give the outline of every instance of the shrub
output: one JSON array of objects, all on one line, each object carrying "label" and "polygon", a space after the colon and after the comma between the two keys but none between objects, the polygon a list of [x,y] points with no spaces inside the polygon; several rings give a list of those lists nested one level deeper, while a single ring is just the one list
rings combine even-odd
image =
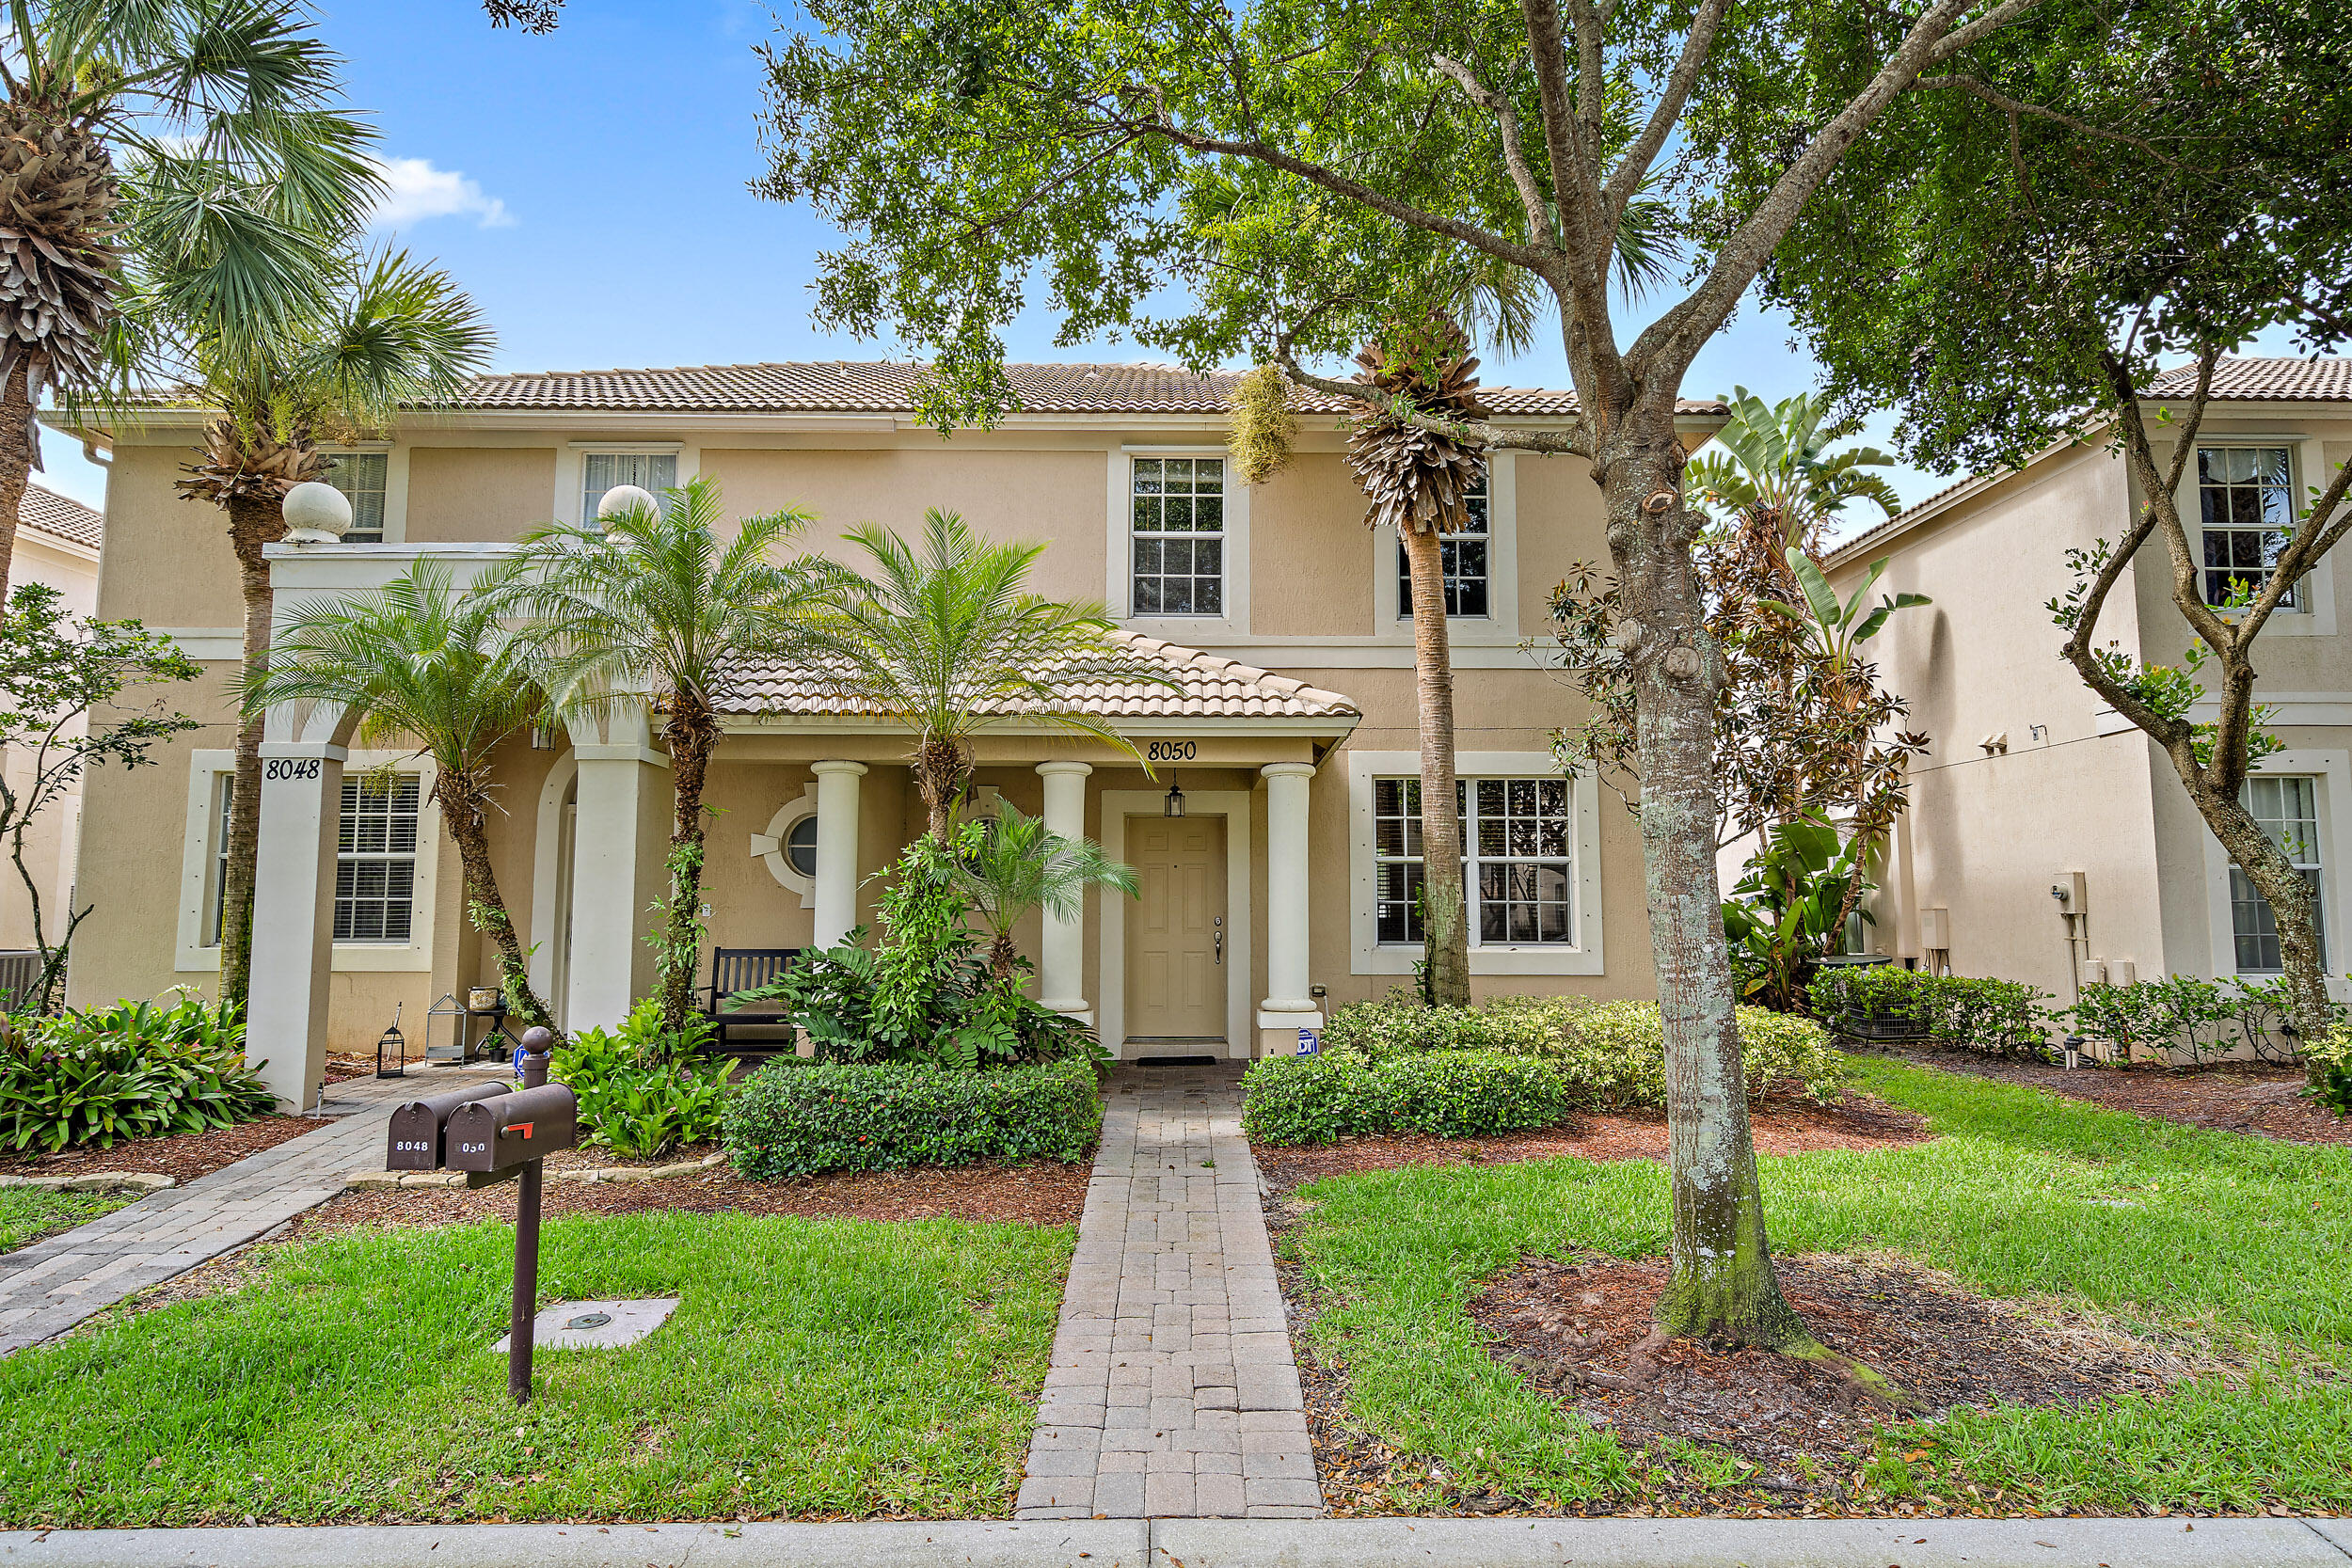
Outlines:
[{"label": "shrub", "polygon": [[2243,1043],[2265,1059],[2285,1060],[2293,1054],[2292,1038],[2280,1026],[2290,1021],[2294,1004],[2283,977],[2265,982],[2235,977],[2222,981],[2175,974],[2123,985],[2086,984],[2074,1006],[2066,1010],[2077,1034],[2109,1042],[2120,1052],[2146,1053],[2171,1066],[2201,1066],[2207,1058],[2227,1055]]},{"label": "shrub", "polygon": [[676,1033],[662,1030],[660,1001],[642,1000],[615,1033],[597,1028],[579,1032],[553,1053],[549,1077],[569,1086],[578,1098],[580,1125],[590,1140],[626,1158],[651,1159],[680,1144],[707,1140],[718,1133],[733,1069],[732,1061],[701,1062],[699,1054],[715,1030],[708,1020],[692,1015]]},{"label": "shrub", "polygon": [[275,1110],[275,1097],[243,1060],[243,1020],[234,1006],[214,1008],[199,998],[186,996],[169,1007],[128,1000],[100,1010],[74,1010],[50,1020],[15,1019],[0,1039],[0,1147],[51,1152],[84,1143],[110,1148],[117,1140],[192,1133],[259,1118]]},{"label": "shrub", "polygon": [[1569,1089],[1559,1069],[1545,1059],[1489,1051],[1439,1051],[1398,1057],[1372,1070],[1371,1095],[1388,1127],[1448,1138],[1491,1136],[1557,1125],[1567,1116]]},{"label": "shrub", "polygon": [[970,1164],[981,1160],[1076,1162],[1086,1157],[1101,1130],[1102,1111],[1093,1067],[1081,1059],[978,1071],[936,1068],[912,1063],[771,1063],[741,1086],[726,1105],[723,1135],[735,1169],[747,1179],[790,1179],[834,1169],[882,1169]]},{"label": "shrub", "polygon": [[2307,1044],[2306,1054],[2313,1069],[2313,1079],[2303,1094],[2340,1117],[2352,1116],[2352,1025],[2341,1023],[2328,1035]]},{"label": "shrub", "polygon": [[1366,1057],[1355,1051],[1327,1047],[1313,1055],[1267,1057],[1252,1062],[1245,1072],[1243,1127],[1248,1136],[1269,1145],[1327,1144],[1356,1133],[1385,1130],[1384,1112],[1372,1092],[1371,1071]]},{"label": "shrub", "polygon": [[1940,1044],[2005,1056],[2044,1057],[2048,1054],[2050,1029],[2060,1014],[2048,1005],[2056,999],[2031,985],[1983,977],[1935,975],[1887,965],[1825,967],[1813,980],[1808,995],[1815,1014],[1840,1033],[1859,1038],[1925,1038]]}]

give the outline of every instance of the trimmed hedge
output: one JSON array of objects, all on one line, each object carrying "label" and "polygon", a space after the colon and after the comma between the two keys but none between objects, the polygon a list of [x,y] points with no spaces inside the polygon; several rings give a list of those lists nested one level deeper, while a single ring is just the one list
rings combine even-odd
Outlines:
[{"label": "trimmed hedge", "polygon": [[2066,1010],[2050,1006],[2057,999],[2030,985],[1984,977],[1936,975],[1888,965],[1823,967],[1810,985],[1809,998],[1813,1011],[1835,1030],[1860,1038],[1919,1038],[1994,1055],[2042,1059],[2049,1053],[2051,1031]]},{"label": "trimmed hedge", "polygon": [[722,1137],[736,1173],[756,1180],[790,1179],[826,1171],[962,1164],[984,1160],[1075,1162],[1085,1158],[1099,1134],[1103,1113],[1093,1067],[1084,1060],[979,1070],[946,1069],[913,1064],[812,1064],[774,1061],[743,1084],[727,1103]]}]

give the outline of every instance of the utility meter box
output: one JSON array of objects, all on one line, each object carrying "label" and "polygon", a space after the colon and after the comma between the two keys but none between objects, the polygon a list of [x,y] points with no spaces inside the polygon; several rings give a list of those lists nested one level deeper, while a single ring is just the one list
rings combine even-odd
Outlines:
[{"label": "utility meter box", "polygon": [[2050,892],[2062,915],[2078,916],[2087,913],[2087,874],[2075,869],[2053,874]]},{"label": "utility meter box", "polygon": [[447,1168],[473,1172],[497,1172],[521,1166],[555,1151],[576,1148],[578,1128],[577,1100],[571,1088],[560,1084],[548,1084],[485,1100],[473,1101],[457,1107],[449,1117],[445,1138]]},{"label": "utility meter box", "polygon": [[1920,910],[1921,927],[1921,945],[1928,950],[1947,950],[1951,948],[1949,912],[1947,908],[1931,907]]},{"label": "utility meter box", "polygon": [[424,1171],[443,1168],[445,1161],[444,1134],[449,1117],[463,1104],[514,1092],[510,1085],[497,1082],[485,1082],[399,1106],[390,1117],[386,1168],[398,1171]]}]

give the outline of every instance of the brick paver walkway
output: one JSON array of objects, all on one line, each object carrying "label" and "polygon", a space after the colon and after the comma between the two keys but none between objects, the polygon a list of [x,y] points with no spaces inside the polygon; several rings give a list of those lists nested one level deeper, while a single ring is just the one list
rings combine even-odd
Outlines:
[{"label": "brick paver walkway", "polygon": [[[255,1240],[342,1189],[344,1172],[383,1165],[386,1121],[393,1105],[463,1082],[413,1071],[404,1080],[351,1079],[331,1086],[323,1109],[338,1120],[191,1181],[167,1190],[0,1258],[0,1355],[54,1336],[120,1300]],[[136,1156],[126,1151],[122,1168],[136,1169]]]},{"label": "brick paver walkway", "polygon": [[1320,1513],[1322,1502],[1253,1161],[1240,1131],[1239,1064],[1216,1068],[1121,1069],[1106,1085],[1106,1112],[1016,1518],[1299,1517]]}]

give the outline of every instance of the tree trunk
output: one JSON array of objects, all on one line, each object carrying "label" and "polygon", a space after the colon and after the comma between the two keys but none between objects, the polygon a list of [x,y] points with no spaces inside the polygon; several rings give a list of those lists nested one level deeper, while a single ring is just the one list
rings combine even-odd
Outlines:
[{"label": "tree trunk", "polygon": [[1423,865],[1422,911],[1426,995],[1432,1005],[1457,1006],[1470,1004],[1461,816],[1457,803],[1453,686],[1439,533],[1434,529],[1400,531],[1408,569],[1414,632]]},{"label": "tree trunk", "polygon": [[966,771],[962,747],[951,740],[927,736],[917,746],[914,771],[919,794],[926,806],[930,836],[939,842],[945,843],[952,829],[956,801]]},{"label": "tree trunk", "polygon": [[29,422],[31,408],[26,378],[32,367],[21,361],[4,379],[0,391],[0,608],[5,606],[11,580],[13,549],[32,465],[32,449]]},{"label": "tree trunk", "polygon": [[703,932],[699,911],[705,844],[702,803],[709,760],[719,737],[715,717],[697,693],[681,689],[671,692],[663,738],[671,752],[674,785],[674,823],[668,864],[670,879],[669,906],[658,952],[664,1028],[674,1033],[683,1028],[691,1007]]},{"label": "tree trunk", "polygon": [[[2280,946],[2281,973],[2292,999],[2294,1023],[2301,1039],[2322,1039],[2335,1025],[2336,1009],[2328,995],[2316,910],[2310,886],[2279,844],[2256,823],[2235,796],[2184,778],[2195,804],[2216,836],[2270,906]],[[2317,1065],[2307,1061],[2307,1072],[2316,1084]]]},{"label": "tree trunk", "polygon": [[466,906],[475,929],[490,937],[498,952],[498,968],[511,1015],[527,1027],[546,1027],[560,1045],[565,1038],[529,980],[527,962],[498,884],[486,844],[483,793],[475,780],[460,772],[442,770],[434,788],[443,819],[459,854],[465,876]]},{"label": "tree trunk", "polygon": [[[244,1006],[247,998],[260,800],[262,719],[257,715],[244,721],[237,735],[231,781],[220,940],[221,959],[219,1001]],[[245,610],[244,678],[256,682],[267,668],[271,637],[272,592],[262,546],[282,537],[284,525],[279,504],[274,497],[235,495],[227,501],[231,544],[238,561]]]},{"label": "tree trunk", "polygon": [[1714,851],[1716,811],[1712,756],[1716,695],[1724,676],[1720,652],[1707,633],[1691,545],[1698,525],[1682,499],[1684,454],[1669,414],[1629,415],[1596,467],[1607,499],[1610,546],[1621,586],[1635,686],[1645,883],[1664,1035],[1673,1212],[1672,1270],[1656,1311],[1664,1335],[1716,1336],[1792,1354],[1821,1354],[1817,1342],[1783,1298],[1773,1273],[1748,1114]]}]

